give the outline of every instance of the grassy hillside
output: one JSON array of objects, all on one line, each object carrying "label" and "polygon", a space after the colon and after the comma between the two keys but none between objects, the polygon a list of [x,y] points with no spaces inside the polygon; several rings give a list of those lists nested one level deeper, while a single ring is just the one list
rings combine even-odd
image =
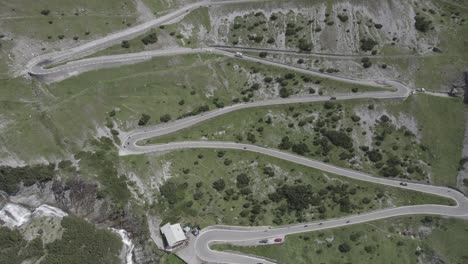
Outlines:
[{"label": "grassy hillside", "polygon": [[[464,247],[467,241],[467,222],[462,220],[449,219],[434,217],[415,216],[389,219],[322,231],[286,236],[286,242],[280,245],[249,247],[238,247],[222,245],[217,245],[213,248],[220,250],[232,250],[272,258],[283,264],[293,263],[335,263],[384,263],[388,264],[407,263],[412,263],[437,261],[447,263],[466,263],[468,256]],[[345,249],[344,244],[349,251],[340,250],[340,246]]]}]

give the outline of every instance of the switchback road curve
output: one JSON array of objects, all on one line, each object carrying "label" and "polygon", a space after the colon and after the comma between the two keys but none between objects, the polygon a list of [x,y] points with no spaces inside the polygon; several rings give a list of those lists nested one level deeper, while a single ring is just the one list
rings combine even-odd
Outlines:
[{"label": "switchback road curve", "polygon": [[[251,145],[231,142],[188,141],[144,146],[137,144],[141,141],[175,132],[221,115],[238,110],[271,105],[318,102],[332,99],[324,96],[308,96],[298,98],[272,99],[230,106],[165,124],[143,128],[121,134],[122,144],[119,151],[120,155],[127,155],[195,148],[234,149],[259,153],[354,179],[446,197],[452,199],[456,206],[429,205],[408,206],[381,210],[359,215],[325,221],[321,223],[314,222],[274,228],[266,227],[242,227],[214,226],[206,228],[189,245],[200,261],[218,263],[272,263],[257,257],[210,250],[209,245],[215,243],[233,243],[256,244],[262,239],[359,223],[395,216],[415,214],[430,214],[463,217],[468,217],[468,199],[458,191],[443,187],[412,183],[402,186],[399,181],[379,178],[360,172],[342,168],[278,150]],[[214,4],[223,4],[249,2],[253,0],[238,0],[234,1],[203,1],[186,6],[167,15],[68,50],[40,56],[28,63],[27,70],[30,75],[47,82],[59,81],[87,71],[139,62],[160,56],[170,56],[195,53],[210,53],[227,56],[233,56],[232,52],[220,49],[207,48],[193,49],[175,48],[173,49],[107,56],[77,60],[79,58],[90,54],[126,39],[132,38],[143,33],[151,28],[171,21],[182,16],[199,7]],[[404,99],[410,94],[411,88],[396,80],[361,80],[348,77],[331,75],[250,56],[244,56],[243,59],[283,68],[347,83],[384,88],[379,92],[372,92],[353,94],[342,94],[334,96],[336,100],[345,100],[363,98],[388,99]],[[392,87],[393,91],[387,89]]]}]

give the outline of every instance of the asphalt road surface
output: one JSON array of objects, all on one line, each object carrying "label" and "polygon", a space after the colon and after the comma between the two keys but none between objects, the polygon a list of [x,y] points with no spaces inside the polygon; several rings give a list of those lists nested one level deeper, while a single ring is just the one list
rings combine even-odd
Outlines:
[{"label": "asphalt road surface", "polygon": [[[360,172],[342,168],[278,150],[251,145],[230,142],[189,141],[143,146],[137,144],[144,140],[172,133],[210,119],[235,111],[254,107],[284,104],[318,102],[332,99],[324,96],[307,96],[298,98],[274,99],[234,105],[160,125],[143,128],[121,134],[122,140],[119,155],[129,155],[194,148],[235,149],[263,154],[332,173],[359,180],[451,198],[455,202],[456,206],[430,205],[408,206],[381,210],[368,213],[320,222],[306,223],[274,228],[268,227],[248,227],[214,226],[203,229],[197,237],[189,245],[200,261],[219,263],[272,263],[267,260],[257,257],[211,250],[209,246],[214,243],[239,243],[257,245],[259,240],[269,238],[282,237],[286,235],[349,225],[396,216],[419,214],[429,214],[468,218],[468,200],[463,194],[449,188],[413,183],[402,186],[399,181],[376,177]],[[158,56],[170,56],[194,53],[211,53],[233,57],[233,53],[225,50],[212,48],[190,49],[181,48],[81,59],[77,59],[93,53],[121,41],[135,37],[154,27],[181,17],[201,6],[248,2],[253,0],[236,0],[234,1],[204,1],[189,5],[164,16],[71,49],[37,57],[28,63],[27,70],[30,75],[47,82],[59,81],[87,71],[145,61]],[[245,56],[239,59],[248,60],[339,81],[382,88],[382,91],[351,94],[343,94],[334,96],[336,100],[343,100],[363,98],[390,99],[394,98],[403,99],[407,97],[412,89],[397,80],[362,80],[341,76],[331,75],[250,56]],[[47,66],[65,63],[51,68]]]}]

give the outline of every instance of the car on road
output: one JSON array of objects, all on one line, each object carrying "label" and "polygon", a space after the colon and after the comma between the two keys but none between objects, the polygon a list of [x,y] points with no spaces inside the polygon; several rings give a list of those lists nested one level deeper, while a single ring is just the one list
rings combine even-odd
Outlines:
[{"label": "car on road", "polygon": [[243,53],[240,52],[236,52],[234,56],[239,58],[243,58]]},{"label": "car on road", "polygon": [[336,100],[338,98],[334,97],[331,97],[330,100]]},{"label": "car on road", "polygon": [[268,243],[268,240],[266,239],[261,240],[259,242],[260,244],[264,244]]},{"label": "car on road", "polygon": [[319,223],[318,225],[323,225],[323,223]]},{"label": "car on road", "polygon": [[400,182],[400,185],[403,186],[407,186],[407,183],[403,182]]},{"label": "car on road", "polygon": [[347,222],[346,220],[346,223],[350,223],[349,219]]},{"label": "car on road", "polygon": [[274,241],[275,243],[279,243],[283,242],[283,238],[275,238]]}]

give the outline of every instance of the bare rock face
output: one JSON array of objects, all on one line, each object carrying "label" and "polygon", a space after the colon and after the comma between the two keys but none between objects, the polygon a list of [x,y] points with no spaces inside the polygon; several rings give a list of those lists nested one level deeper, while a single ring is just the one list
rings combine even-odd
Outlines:
[{"label": "bare rock face", "polygon": [[464,71],[464,77],[465,83],[464,92],[465,90],[464,95],[464,101],[466,105],[468,102],[468,69]]},{"label": "bare rock face", "polygon": [[4,198],[14,203],[23,205],[32,208],[36,208],[42,204],[46,204],[54,206],[79,217],[88,219],[89,221],[98,223],[105,222],[111,213],[110,202],[104,199],[97,199],[97,192],[98,188],[96,184],[87,182],[79,178],[77,178],[65,183],[60,181],[52,181],[44,183],[37,183],[28,187],[21,187],[19,191],[14,195]]},{"label": "bare rock face", "polygon": [[97,198],[97,192],[98,188],[96,184],[86,182],[79,178],[77,178],[65,183],[58,181],[53,182],[52,190],[57,205],[61,208],[63,208],[75,215],[89,220],[93,222],[103,222],[107,219],[111,212],[110,207],[110,203],[106,200]]}]

